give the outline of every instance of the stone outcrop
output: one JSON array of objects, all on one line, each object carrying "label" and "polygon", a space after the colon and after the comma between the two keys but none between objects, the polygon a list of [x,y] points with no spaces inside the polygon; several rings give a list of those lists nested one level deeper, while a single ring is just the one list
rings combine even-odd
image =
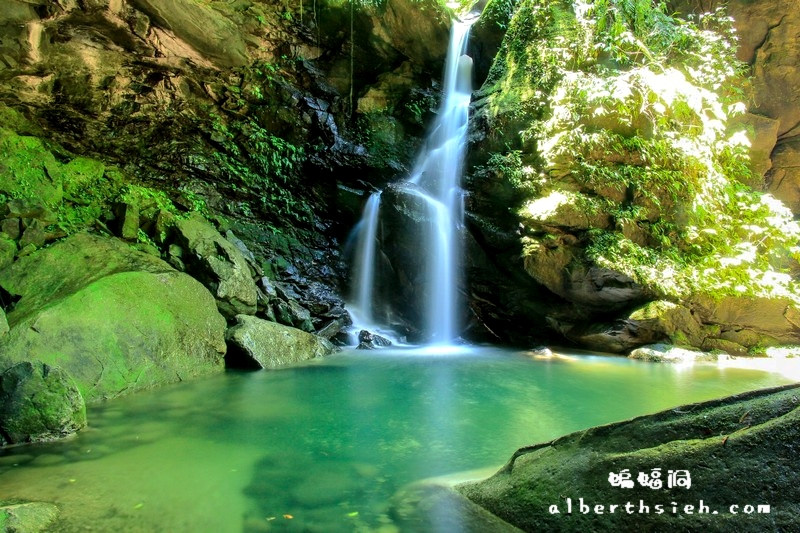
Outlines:
[{"label": "stone outcrop", "polygon": [[[492,338],[551,342],[554,334],[593,350],[624,353],[643,345],[661,342],[740,354],[757,352],[767,345],[800,343],[800,331],[792,323],[800,299],[786,271],[797,271],[791,251],[798,233],[790,211],[758,192],[764,189],[763,174],[776,172],[773,156],[790,133],[781,120],[794,112],[790,83],[771,84],[746,114],[738,116],[722,103],[739,93],[722,94],[722,87],[748,86],[720,63],[735,64],[735,47],[716,51],[718,64],[693,64],[697,57],[660,50],[654,31],[640,34],[649,61],[591,20],[600,4],[580,13],[571,3],[523,0],[514,7],[489,5],[494,20],[507,28],[485,82],[474,98],[466,204],[469,230],[468,293],[476,327]],[[796,17],[785,2],[773,4],[731,1],[729,14],[742,17],[741,31],[761,32],[759,39],[741,40],[740,60],[748,45],[757,76],[788,76],[793,44],[760,45],[774,31]],[[633,17],[621,3],[613,17],[636,33]],[[742,260],[744,249],[755,245],[757,257],[770,254],[770,261]],[[670,25],[669,14],[654,7],[649,20]],[[496,35],[485,26],[477,33],[495,47]],[[713,86],[699,72],[713,72],[725,81]],[[689,29],[685,37],[698,43],[709,36]],[[737,155],[739,141],[749,145],[750,158]],[[703,134],[688,127],[694,112]],[[763,230],[778,238],[770,243],[758,236]],[[676,102],[693,102],[684,116]],[[747,10],[757,11],[753,28]],[[692,22],[673,22],[684,31]],[[755,81],[755,95],[764,83]],[[774,61],[761,56],[776,53]]]},{"label": "stone outcrop", "polygon": [[324,338],[293,328],[247,315],[237,315],[237,324],[229,329],[226,336],[229,348],[226,358],[228,365],[237,368],[257,368],[274,369],[319,357],[329,355],[335,351],[334,346]]},{"label": "stone outcrop", "polygon": [[227,240],[201,216],[195,214],[176,223],[177,240],[185,250],[181,255],[182,261],[186,266],[187,272],[203,282],[215,295],[221,314],[232,320],[237,314],[255,314],[257,299],[257,289],[253,278],[254,274],[251,270],[241,250]]},{"label": "stone outcrop", "polygon": [[[796,441],[800,435],[800,407],[798,403],[798,384],[782,388],[757,391],[708,402],[684,406],[618,423],[589,429],[517,450],[503,468],[488,480],[460,485],[458,491],[509,523],[525,531],[582,531],[597,529],[600,525],[605,530],[657,530],[718,530],[722,519],[726,527],[750,531],[792,528],[800,511],[796,496],[800,475],[795,467]],[[771,513],[761,514],[729,513],[730,505],[744,505],[743,494],[751,505],[765,503],[771,506]],[[660,469],[661,491],[646,487],[638,479],[641,472],[650,477],[654,469]],[[610,484],[610,473],[630,473],[631,489]],[[691,483],[690,488],[669,483],[671,472],[685,472]],[[640,501],[653,512],[629,515],[623,507],[629,500],[638,511]],[[672,501],[677,502],[679,513],[670,513]],[[594,514],[595,505],[602,505],[603,516]],[[693,505],[692,514],[681,512],[685,505]],[[580,502],[591,507],[589,512],[581,513]],[[709,508],[707,512],[699,513],[699,501]],[[654,505],[662,505],[663,513],[656,513]],[[617,503],[614,512],[608,506]]]},{"label": "stone outcrop", "polygon": [[[766,176],[766,189],[796,213],[800,212],[800,156],[797,137],[800,133],[800,47],[796,38],[800,25],[800,14],[791,0],[777,0],[754,2],[747,0],[732,0],[727,3],[727,13],[732,17],[739,40],[738,57],[752,68],[752,101],[748,109],[751,113],[752,167],[758,177]],[[702,13],[709,10],[709,3],[696,0],[682,0],[674,3],[686,12]]]}]

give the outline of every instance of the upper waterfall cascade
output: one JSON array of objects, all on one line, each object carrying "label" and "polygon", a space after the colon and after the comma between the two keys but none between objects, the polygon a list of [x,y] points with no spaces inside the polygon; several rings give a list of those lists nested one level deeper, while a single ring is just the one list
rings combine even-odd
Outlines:
[{"label": "upper waterfall cascade", "polygon": [[[417,325],[428,344],[447,345],[456,340],[460,333],[458,287],[461,275],[462,235],[464,212],[461,184],[466,147],[470,101],[472,89],[472,60],[466,53],[469,31],[477,16],[471,16],[463,20],[454,20],[451,29],[444,76],[442,102],[422,149],[408,178],[398,185],[408,184],[406,192],[420,198],[430,224],[421,237],[419,253],[424,257],[425,272],[422,290],[423,323]],[[381,282],[377,267],[380,244],[379,224],[381,208],[381,192],[376,192],[369,199],[364,209],[362,219],[356,227],[357,239],[352,281],[353,287],[349,308],[358,328],[386,331],[375,311],[382,305],[379,287]]]}]

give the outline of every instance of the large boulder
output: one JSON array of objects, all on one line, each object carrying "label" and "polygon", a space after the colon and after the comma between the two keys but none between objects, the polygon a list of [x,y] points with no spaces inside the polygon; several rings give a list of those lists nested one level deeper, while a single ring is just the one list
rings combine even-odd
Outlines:
[{"label": "large boulder", "polygon": [[223,357],[226,348],[224,340],[225,320],[217,311],[213,296],[198,282],[185,274],[174,271],[164,262],[133,249],[117,240],[86,235],[76,235],[18,261],[0,273],[0,287],[19,299],[8,315],[12,330],[0,340],[0,369],[6,369],[19,362],[36,361],[61,368],[71,376],[87,402],[116,396],[133,391],[222,371],[224,367]]},{"label": "large boulder", "polygon": [[[619,423],[588,429],[547,442],[519,449],[502,469],[488,480],[460,485],[458,491],[508,522],[526,531],[554,531],[629,530],[690,531],[731,529],[744,531],[793,530],[800,508],[797,497],[800,472],[796,467],[797,443],[800,436],[800,384],[786,387],[752,392],[699,404],[685,406]],[[640,474],[650,475],[659,468],[663,487],[658,490],[644,486]],[[630,476],[631,488],[611,485],[611,476],[626,471]],[[770,514],[748,514],[744,504],[772,506]],[[682,476],[690,481],[691,488],[673,483]],[[625,502],[632,502],[635,514],[626,513]],[[729,512],[731,505],[738,505],[739,515]],[[651,513],[639,512],[640,505],[647,506]],[[674,501],[679,512],[671,512]]]},{"label": "large boulder", "polygon": [[183,258],[188,272],[198,279],[214,293],[221,313],[230,319],[239,314],[255,314],[258,296],[258,292],[247,259],[237,247],[225,238],[208,222],[200,214],[194,213],[187,218],[178,221],[176,225],[180,245],[188,252]]},{"label": "large boulder", "polygon": [[154,256],[140,252],[118,240],[84,233],[78,233],[34,254],[19,259],[9,267],[0,271],[0,287],[19,300],[8,311],[8,319],[12,327],[18,322],[53,302],[75,293],[95,281],[112,274],[122,272],[141,272],[158,273],[175,272],[168,264]]},{"label": "large boulder", "polygon": [[86,426],[86,412],[84,400],[73,381],[68,374],[59,368],[39,362],[23,362],[17,364],[0,374],[0,444],[47,441],[67,436]]},{"label": "large boulder", "polygon": [[261,368],[272,369],[331,354],[336,349],[329,341],[321,337],[287,326],[246,315],[238,315],[236,325],[229,329],[226,336],[229,346],[227,359],[230,366],[245,368]]}]

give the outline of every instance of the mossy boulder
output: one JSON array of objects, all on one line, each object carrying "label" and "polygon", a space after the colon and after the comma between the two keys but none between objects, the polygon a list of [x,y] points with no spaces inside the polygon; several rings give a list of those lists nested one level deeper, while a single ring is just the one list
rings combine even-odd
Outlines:
[{"label": "mossy boulder", "polygon": [[86,401],[109,398],[133,391],[223,371],[225,320],[218,312],[213,297],[203,285],[186,274],[177,272],[159,259],[138,251],[115,239],[79,234],[19,260],[0,273],[0,287],[19,299],[8,315],[11,331],[0,340],[0,368],[8,368],[19,362],[36,361],[60,367],[73,378]]},{"label": "mossy boulder", "polygon": [[51,503],[39,502],[27,502],[14,504],[0,505],[0,533],[36,533],[47,530],[53,523],[57,519],[59,511],[57,506]]},{"label": "mossy boulder", "polygon": [[[800,384],[752,392],[704,403],[688,405],[627,421],[577,432],[552,441],[519,449],[502,469],[489,479],[460,485],[458,491],[508,522],[526,531],[653,531],[794,530],[800,512],[798,493],[800,473],[797,468],[797,443],[800,436]],[[650,475],[654,469],[660,469],[663,486],[659,491],[643,486],[638,482],[639,473]],[[609,474],[627,470],[632,476],[632,488],[615,487],[609,483]],[[687,471],[691,482],[690,489],[668,483],[670,472]],[[744,504],[772,506],[770,514],[746,514]],[[650,513],[627,514],[624,502],[631,502],[637,512],[641,505],[649,506]],[[594,505],[603,505],[604,515],[595,514]],[[739,505],[739,514],[729,513],[730,505]],[[592,509],[583,514],[580,499]],[[693,515],[683,511],[685,505],[693,505]],[[678,512],[673,514],[671,501],[677,503]],[[662,505],[662,514],[657,513],[655,505]],[[573,507],[568,513],[567,498]],[[699,501],[707,510],[701,513]]]},{"label": "mossy boulder", "polygon": [[51,303],[67,296],[108,275],[120,272],[138,272],[163,273],[175,271],[167,263],[151,255],[142,253],[116,239],[102,237],[85,233],[78,233],[56,243],[36,253],[19,259],[9,267],[0,271],[0,287],[19,300],[9,312],[8,317],[11,326]]},{"label": "mossy boulder", "polygon": [[88,401],[113,397],[132,391],[219,372],[223,369],[224,339],[224,320],[218,313],[212,297],[200,283],[185,274],[174,272],[156,274],[145,272],[122,272],[104,277],[61,299],[51,302],[47,306],[16,324],[2,342],[0,363],[20,361],[29,358],[60,366],[69,372]]},{"label": "mossy boulder", "polygon": [[335,347],[327,340],[319,336],[277,323],[271,322],[247,315],[237,315],[237,324],[229,329],[226,336],[228,343],[228,354],[226,358],[230,366],[241,368],[262,368],[271,369],[329,355],[335,351]]},{"label": "mossy boulder", "polygon": [[247,259],[237,247],[226,239],[207,221],[200,214],[194,213],[187,218],[178,221],[176,225],[178,242],[186,252],[182,258],[188,272],[199,280],[214,293],[221,313],[230,319],[239,314],[256,314],[257,290]]},{"label": "mossy boulder", "polygon": [[39,362],[23,362],[15,365],[0,374],[0,441],[8,441],[0,444],[47,441],[65,437],[83,428],[86,424],[86,415],[85,402],[76,385],[69,375],[59,368]]}]

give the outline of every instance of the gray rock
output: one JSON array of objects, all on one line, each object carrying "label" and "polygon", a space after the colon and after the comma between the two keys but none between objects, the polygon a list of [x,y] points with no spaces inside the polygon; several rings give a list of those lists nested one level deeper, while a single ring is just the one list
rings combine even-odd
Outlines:
[{"label": "gray rock", "polygon": [[364,350],[381,348],[391,346],[392,342],[384,337],[365,330],[360,330],[358,337],[359,343],[356,349]]},{"label": "gray rock", "polygon": [[7,439],[12,443],[47,441],[67,436],[86,426],[86,412],[84,400],[76,385],[67,373],[60,369],[40,362],[23,362],[14,365],[0,375],[0,439]]},{"label": "gray rock", "polygon": [[227,240],[209,223],[199,214],[193,213],[189,218],[177,221],[176,227],[179,241],[185,251],[182,261],[186,264],[187,272],[202,282],[215,295],[221,313],[229,319],[239,314],[255,314],[257,307],[257,291],[248,262],[239,250]]},{"label": "gray rock", "polygon": [[272,369],[331,354],[336,348],[327,340],[300,330],[247,315],[236,315],[237,324],[229,329],[226,337],[229,347],[227,359],[229,366],[244,368],[263,368]]}]

